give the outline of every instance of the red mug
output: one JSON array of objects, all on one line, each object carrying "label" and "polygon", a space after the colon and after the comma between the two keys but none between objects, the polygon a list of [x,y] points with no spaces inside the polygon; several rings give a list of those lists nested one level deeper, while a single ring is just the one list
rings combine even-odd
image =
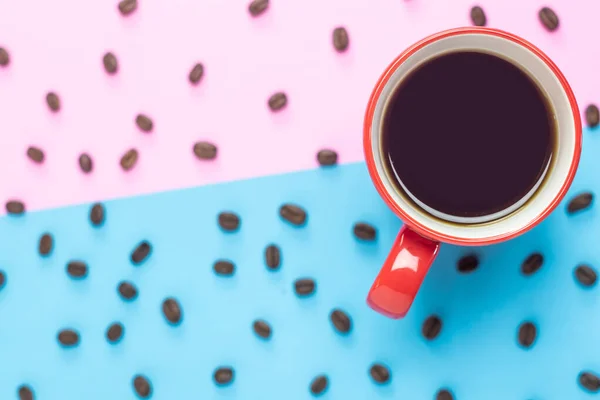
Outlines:
[{"label": "red mug", "polygon": [[[509,33],[494,29],[469,27],[449,30],[432,35],[411,46],[394,60],[380,77],[370,98],[365,116],[363,145],[369,173],[377,190],[386,203],[404,223],[381,270],[370,289],[367,300],[370,307],[391,318],[402,318],[409,310],[429,268],[433,262],[442,243],[470,246],[488,245],[511,239],[526,232],[538,224],[554,210],[566,194],[574,177],[579,161],[581,149],[581,123],[578,107],[573,93],[567,81],[556,65],[540,50],[525,40]],[[545,183],[539,187],[533,196],[515,212],[484,224],[464,224],[450,223],[418,210],[393,184],[384,167],[381,147],[382,123],[386,106],[399,82],[426,60],[443,53],[468,50],[480,51],[499,55],[529,72],[546,95],[554,114],[557,130],[556,160],[548,172]]]}]

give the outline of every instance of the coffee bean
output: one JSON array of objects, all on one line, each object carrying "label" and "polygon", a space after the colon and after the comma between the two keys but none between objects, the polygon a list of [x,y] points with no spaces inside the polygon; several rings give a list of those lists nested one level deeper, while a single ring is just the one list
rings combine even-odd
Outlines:
[{"label": "coffee bean", "polygon": [[232,276],[234,273],[235,267],[233,263],[225,260],[220,260],[216,262],[215,263],[213,267],[215,274],[222,276]]},{"label": "coffee bean", "polygon": [[138,244],[138,245],[133,251],[130,257],[133,264],[138,265],[145,261],[149,255],[151,251],[151,245],[148,241],[144,240]]},{"label": "coffee bean", "polygon": [[327,376],[323,375],[318,375],[320,376],[315,377],[311,383],[310,386],[310,391],[313,395],[317,396],[322,394],[327,390],[328,384],[328,380]]},{"label": "coffee bean", "polygon": [[23,384],[18,388],[18,392],[19,400],[34,400],[34,394],[33,390],[29,385],[25,384]]},{"label": "coffee bean", "polygon": [[346,51],[349,45],[349,38],[347,30],[343,27],[338,27],[333,30],[333,45],[336,51],[341,52]]},{"label": "coffee bean", "polygon": [[301,226],[305,224],[307,219],[307,213],[300,206],[288,203],[281,206],[279,210],[279,214],[283,219],[292,224],[297,226]]},{"label": "coffee bean", "polygon": [[137,150],[132,148],[133,149],[128,150],[122,157],[120,161],[120,164],[123,170],[128,171],[132,169],[136,164],[138,160],[138,152]]},{"label": "coffee bean", "polygon": [[67,265],[67,273],[71,278],[76,279],[81,279],[86,277],[88,272],[88,268],[85,262],[76,260],[70,261]]},{"label": "coffee bean", "polygon": [[45,157],[44,153],[41,149],[36,147],[30,146],[27,150],[26,154],[29,159],[36,163],[43,163]]},{"label": "coffee bean", "polygon": [[58,112],[59,111],[61,107],[60,100],[57,94],[53,92],[49,92],[46,96],[46,101],[50,110],[54,112]]},{"label": "coffee bean", "polygon": [[538,16],[540,21],[547,30],[551,32],[556,30],[559,26],[559,19],[557,15],[553,10],[548,7],[544,7],[539,11]]},{"label": "coffee bean", "polygon": [[369,372],[372,379],[377,383],[381,384],[388,383],[390,379],[390,373],[388,368],[381,364],[375,363],[370,368]]},{"label": "coffee bean", "polygon": [[441,331],[442,327],[442,322],[440,318],[436,315],[432,315],[427,318],[424,322],[422,326],[422,334],[426,339],[431,340],[435,339]]},{"label": "coffee bean", "polygon": [[588,391],[594,393],[600,392],[600,378],[598,375],[588,371],[584,371],[579,374],[578,379],[581,386]]},{"label": "coffee bean", "polygon": [[597,280],[597,274],[594,269],[589,266],[585,265],[578,265],[575,270],[575,276],[581,285],[585,287],[591,287],[595,285]]},{"label": "coffee bean", "polygon": [[7,278],[6,277],[6,273],[4,271],[0,270],[0,291],[5,286]]},{"label": "coffee bean", "polygon": [[126,16],[134,12],[137,8],[137,0],[123,0],[118,3],[118,8],[120,12],[123,16]]},{"label": "coffee bean", "polygon": [[78,345],[79,341],[79,335],[75,330],[69,329],[62,329],[58,334],[58,340],[61,345],[65,347],[73,347]]},{"label": "coffee bean", "polygon": [[281,252],[278,246],[274,244],[272,244],[266,247],[265,254],[265,260],[267,267],[271,270],[275,270],[279,268],[281,263]]},{"label": "coffee bean", "polygon": [[132,300],[136,298],[138,294],[138,290],[137,289],[132,282],[123,281],[119,283],[118,287],[118,291],[123,300]]},{"label": "coffee bean", "polygon": [[79,160],[79,165],[82,172],[87,173],[91,172],[93,169],[93,162],[91,158],[88,154],[84,153],[82,153],[79,157],[78,162]]},{"label": "coffee bean", "polygon": [[253,324],[253,329],[256,335],[264,339],[269,339],[271,336],[272,331],[270,326],[266,321],[262,320],[256,320]]},{"label": "coffee bean", "polygon": [[294,283],[295,292],[298,296],[305,297],[313,294],[316,288],[316,284],[314,280],[309,278],[303,278],[301,279],[297,279]]},{"label": "coffee bean", "polygon": [[458,272],[463,273],[468,273],[472,272],[477,269],[479,264],[479,260],[477,256],[472,254],[461,257],[457,263],[457,268]]},{"label": "coffee bean", "polygon": [[181,308],[177,300],[171,297],[164,300],[162,305],[162,309],[164,316],[167,320],[167,321],[173,325],[177,325],[181,323],[182,315]]},{"label": "coffee bean", "polygon": [[220,367],[215,370],[215,371],[213,375],[214,381],[220,386],[228,385],[233,381],[234,377],[234,370],[230,367]]},{"label": "coffee bean", "polygon": [[153,121],[147,116],[143,114],[137,114],[135,122],[139,129],[145,132],[151,132],[153,129]]},{"label": "coffee bean", "polygon": [[338,156],[338,155],[334,150],[324,149],[320,150],[317,154],[317,160],[320,166],[332,166],[337,164]]},{"label": "coffee bean", "polygon": [[196,157],[201,160],[211,160],[216,158],[217,152],[217,148],[214,144],[207,142],[198,142],[194,144],[193,151]]},{"label": "coffee bean", "polygon": [[593,194],[589,192],[585,192],[576,196],[568,203],[567,208],[567,212],[571,214],[584,210],[588,208],[592,205],[593,199]]},{"label": "coffee bean", "polygon": [[8,214],[19,215],[24,213],[25,211],[25,206],[23,202],[16,200],[10,200],[6,203],[5,207]]},{"label": "coffee bean", "polygon": [[260,15],[266,11],[269,5],[269,0],[253,0],[249,5],[248,10],[252,17],[256,17]]},{"label": "coffee bean", "polygon": [[452,394],[449,390],[445,389],[441,389],[437,392],[436,396],[436,400],[454,400],[454,398]]},{"label": "coffee bean", "polygon": [[598,108],[595,104],[591,104],[586,108],[585,113],[586,124],[590,127],[592,128],[597,126],[600,122],[600,112]]},{"label": "coffee bean", "polygon": [[342,334],[347,334],[351,329],[352,325],[350,317],[343,311],[339,309],[334,309],[330,314],[330,319],[336,331]]},{"label": "coffee bean", "polygon": [[123,325],[119,322],[113,322],[108,328],[106,332],[106,335],[108,342],[113,344],[116,343],[121,340],[121,339],[123,335],[124,329]]},{"label": "coffee bean", "polygon": [[486,16],[483,9],[479,6],[475,6],[471,8],[470,15],[473,25],[478,26],[485,26],[487,22]]},{"label": "coffee bean", "polygon": [[111,52],[107,52],[103,57],[103,63],[105,71],[109,74],[115,74],[118,70],[118,61],[115,55]]},{"label": "coffee bean", "polygon": [[285,93],[281,92],[277,92],[270,97],[268,101],[268,105],[271,110],[275,112],[280,110],[284,108],[287,104],[287,96]]},{"label": "coffee bean", "polygon": [[537,329],[535,325],[531,322],[524,322],[519,326],[518,337],[518,341],[521,346],[525,348],[531,347],[534,343],[536,339],[537,333]]},{"label": "coffee bean", "polygon": [[371,225],[367,223],[363,222],[359,222],[354,225],[353,230],[355,237],[361,240],[366,241],[372,241],[376,239],[376,229]]},{"label": "coffee bean", "polygon": [[218,216],[218,224],[224,231],[231,232],[238,230],[240,223],[240,219],[235,213],[231,212],[221,212]]},{"label": "coffee bean", "polygon": [[5,48],[1,47],[0,48],[0,66],[3,67],[7,67],[10,62],[10,57],[8,52]]},{"label": "coffee bean", "polygon": [[528,256],[524,261],[521,266],[521,270],[523,274],[527,276],[533,274],[540,269],[543,263],[544,259],[542,254],[536,252]]},{"label": "coffee bean", "polygon": [[92,226],[99,226],[103,224],[105,217],[105,211],[104,206],[100,203],[96,203],[91,207],[90,211],[89,216]]},{"label": "coffee bean", "polygon": [[53,248],[53,237],[48,233],[44,233],[40,238],[38,246],[38,250],[40,255],[45,256],[51,253],[51,252]]},{"label": "coffee bean", "polygon": [[152,387],[150,382],[146,376],[140,375],[136,375],[133,379],[133,385],[134,389],[138,396],[144,399],[151,397],[152,391]]}]

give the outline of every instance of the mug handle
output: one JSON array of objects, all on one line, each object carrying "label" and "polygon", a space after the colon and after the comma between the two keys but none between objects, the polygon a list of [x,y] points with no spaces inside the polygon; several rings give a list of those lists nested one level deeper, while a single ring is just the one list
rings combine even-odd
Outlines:
[{"label": "mug handle", "polygon": [[368,305],[376,311],[391,318],[398,319],[405,316],[414,300],[427,272],[437,255],[441,243],[423,237],[404,225],[401,229],[383,266],[369,292],[367,299]]}]

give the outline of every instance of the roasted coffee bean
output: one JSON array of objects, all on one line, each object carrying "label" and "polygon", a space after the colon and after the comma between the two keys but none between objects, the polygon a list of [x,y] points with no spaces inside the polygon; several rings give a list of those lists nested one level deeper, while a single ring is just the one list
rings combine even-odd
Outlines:
[{"label": "roasted coffee bean", "polygon": [[151,245],[148,241],[144,240],[138,244],[138,245],[133,251],[130,257],[133,264],[138,265],[145,261],[149,255],[151,251]]},{"label": "roasted coffee bean", "polygon": [[327,390],[328,384],[328,380],[327,376],[323,375],[318,375],[320,376],[315,377],[311,383],[310,386],[310,391],[312,394],[317,396],[322,394]]},{"label": "roasted coffee bean", "polygon": [[324,149],[320,150],[317,154],[317,160],[320,166],[332,166],[337,164],[338,156],[338,155],[334,150]]},{"label": "roasted coffee bean", "polygon": [[135,121],[139,129],[145,132],[151,132],[153,129],[153,121],[147,116],[143,114],[138,114]]},{"label": "roasted coffee bean", "polygon": [[445,389],[441,389],[437,392],[436,396],[436,400],[454,400],[454,398],[452,394],[449,390]]},{"label": "roasted coffee bean", "polygon": [[0,66],[3,67],[8,66],[8,65],[10,62],[10,56],[8,52],[5,48],[1,47],[0,48]]},{"label": "roasted coffee bean", "polygon": [[424,322],[422,326],[422,334],[426,339],[431,340],[435,339],[441,331],[442,327],[442,322],[440,318],[436,315],[432,315],[427,318]]},{"label": "roasted coffee bean", "polygon": [[58,340],[61,345],[65,347],[73,347],[78,345],[79,341],[79,335],[75,330],[69,329],[62,329],[58,334]]},{"label": "roasted coffee bean", "polygon": [[518,341],[521,346],[525,348],[531,347],[534,343],[536,339],[537,333],[537,329],[535,325],[531,322],[526,321],[522,323],[519,328],[518,335]]},{"label": "roasted coffee bean", "polygon": [[162,309],[164,316],[170,324],[176,325],[180,324],[182,317],[182,313],[181,308],[177,300],[171,297],[164,300],[162,305]]},{"label": "roasted coffee bean", "polygon": [[578,380],[581,386],[589,392],[596,393],[600,392],[600,378],[598,375],[588,371],[583,371],[578,375]]},{"label": "roasted coffee bean", "polygon": [[600,112],[597,106],[593,104],[591,104],[586,108],[585,113],[586,124],[590,127],[597,127],[600,122]]},{"label": "roasted coffee bean", "polygon": [[123,335],[124,329],[123,325],[119,322],[113,322],[108,328],[106,332],[106,335],[108,342],[112,343],[116,343],[121,340],[121,339]]},{"label": "roasted coffee bean", "polygon": [[585,192],[580,194],[576,196],[568,203],[567,208],[567,212],[571,214],[584,210],[588,208],[592,205],[593,199],[593,194],[589,192]]},{"label": "roasted coffee bean", "polygon": [[266,11],[269,5],[269,0],[253,0],[249,5],[248,10],[252,17],[256,17],[260,15]]},{"label": "roasted coffee bean", "polygon": [[366,241],[372,241],[376,239],[376,229],[371,225],[367,223],[363,222],[359,222],[354,225],[353,230],[355,237],[361,240]]},{"label": "roasted coffee bean", "polygon": [[37,147],[30,146],[27,150],[26,154],[29,159],[36,163],[43,163],[45,156],[43,150]]},{"label": "roasted coffee bean", "polygon": [[457,263],[457,268],[458,272],[464,273],[468,273],[472,272],[477,269],[479,264],[479,260],[477,256],[473,254],[469,254],[460,258]]},{"label": "roasted coffee bean", "polygon": [[12,214],[16,215],[23,214],[25,211],[25,206],[23,202],[16,200],[10,200],[6,203],[5,207],[8,214]]},{"label": "roasted coffee bean", "polygon": [[133,379],[133,387],[138,396],[144,399],[151,397],[152,391],[152,387],[150,382],[146,376],[140,375],[136,375]]},{"label": "roasted coffee bean", "polygon": [[201,160],[211,160],[217,157],[217,147],[213,144],[208,142],[202,141],[203,142],[198,142],[194,144],[193,151],[196,157]]},{"label": "roasted coffee bean", "polygon": [[521,270],[523,274],[527,276],[533,274],[540,269],[543,263],[544,259],[542,254],[536,252],[528,256],[524,261],[521,266]]},{"label": "roasted coffee bean", "polygon": [[338,27],[333,30],[333,45],[336,51],[341,52],[346,51],[349,45],[349,38],[347,30],[343,27]]},{"label": "roasted coffee bean", "polygon": [[6,273],[4,271],[0,270],[0,289],[1,289],[5,286],[6,280]]},{"label": "roasted coffee bean", "polygon": [[118,70],[118,61],[115,55],[111,52],[107,52],[103,57],[103,63],[105,71],[109,74],[115,74]]},{"label": "roasted coffee bean", "polygon": [[270,326],[266,321],[262,320],[256,320],[253,324],[253,329],[256,335],[264,339],[269,339],[271,336],[272,331]]},{"label": "roasted coffee bean", "polygon": [[351,329],[352,325],[350,317],[345,312],[340,309],[334,309],[330,314],[330,319],[336,331],[343,334],[347,334]]},{"label": "roasted coffee bean", "polygon": [[219,260],[213,265],[213,269],[215,273],[216,274],[222,276],[232,276],[234,273],[235,267],[233,263],[229,261],[223,260]]},{"label": "roasted coffee bean", "polygon": [[80,168],[84,173],[88,173],[92,171],[93,169],[93,162],[91,158],[88,154],[84,153],[82,153],[79,157],[78,161],[79,163]]},{"label": "roasted coffee bean", "polygon": [[189,73],[188,78],[190,82],[191,83],[195,85],[199,83],[202,78],[204,74],[204,67],[202,63],[196,63]]},{"label": "roasted coffee bean", "polygon": [[274,244],[270,244],[265,251],[265,260],[267,267],[271,270],[275,270],[279,268],[281,263],[281,252],[278,246]]},{"label": "roasted coffee bean", "polygon": [[487,22],[486,16],[483,9],[479,6],[475,6],[471,8],[470,15],[473,25],[478,26],[485,26]]},{"label": "roasted coffee bean", "polygon": [[119,283],[118,287],[118,291],[123,300],[132,300],[136,298],[138,294],[138,290],[137,289],[132,282],[123,281]]},{"label": "roasted coffee bean", "polygon": [[591,287],[595,285],[597,280],[597,274],[594,269],[589,266],[585,265],[578,265],[575,270],[575,276],[581,285],[585,287]]},{"label": "roasted coffee bean", "polygon": [[304,278],[300,279],[297,279],[294,284],[295,291],[297,295],[303,297],[308,296],[313,294],[316,288],[316,284],[314,280],[309,278]]},{"label": "roasted coffee bean", "polygon": [[70,261],[67,265],[67,273],[71,278],[76,279],[81,279],[86,277],[88,272],[88,268],[85,262],[76,260]]},{"label": "roasted coffee bean", "polygon": [[270,97],[268,101],[268,105],[271,110],[275,112],[280,110],[284,108],[287,104],[287,96],[285,93],[281,92],[277,92]]},{"label": "roasted coffee bean", "polygon": [[306,211],[301,208],[300,206],[288,203],[281,206],[279,210],[279,214],[283,219],[292,224],[297,226],[301,226],[305,224],[307,219],[307,215]]},{"label": "roasted coffee bean", "polygon": [[99,226],[103,224],[105,217],[105,211],[104,206],[100,203],[95,203],[91,208],[90,210],[89,217],[92,225],[97,226]]},{"label": "roasted coffee bean", "polygon": [[234,370],[230,367],[220,367],[215,370],[215,371],[213,375],[214,381],[218,384],[216,385],[222,386],[230,384],[233,381],[234,377]]},{"label": "roasted coffee bean", "polygon": [[18,388],[18,392],[19,400],[33,400],[35,399],[33,390],[29,385],[23,384]]},{"label": "roasted coffee bean", "polygon": [[123,170],[128,171],[132,169],[136,164],[138,160],[138,151],[135,149],[130,149],[123,155],[120,161],[120,164]]},{"label": "roasted coffee bean", "polygon": [[51,252],[53,248],[53,237],[48,233],[44,233],[40,238],[38,246],[38,250],[40,255],[45,256],[51,253]]},{"label": "roasted coffee bean", "polygon": [[55,112],[59,111],[61,107],[60,100],[57,94],[53,92],[49,92],[46,96],[46,100],[47,104],[51,111]]},{"label": "roasted coffee bean", "polygon": [[543,7],[539,12],[538,16],[540,21],[547,30],[551,32],[556,30],[559,26],[559,19],[557,15],[553,10],[548,7]]},{"label": "roasted coffee bean", "polygon": [[224,231],[231,232],[238,230],[240,223],[240,219],[235,213],[231,212],[221,212],[218,216],[218,224]]},{"label": "roasted coffee bean", "polygon": [[375,362],[370,368],[369,372],[372,379],[379,384],[383,384],[389,382],[390,378],[390,373],[388,368],[381,364]]},{"label": "roasted coffee bean", "polygon": [[120,12],[123,16],[126,16],[134,12],[137,8],[137,0],[123,0],[118,3],[118,8]]}]

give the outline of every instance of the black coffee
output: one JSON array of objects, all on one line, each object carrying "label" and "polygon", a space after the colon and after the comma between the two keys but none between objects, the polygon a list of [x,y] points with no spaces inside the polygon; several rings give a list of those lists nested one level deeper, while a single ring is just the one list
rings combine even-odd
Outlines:
[{"label": "black coffee", "polygon": [[502,211],[524,198],[543,177],[552,158],[555,139],[555,128],[551,108],[536,84],[521,70],[506,60],[489,54],[474,52],[456,52],[439,56],[427,62],[409,74],[398,86],[385,112],[382,148],[388,171],[403,192],[439,213],[461,217],[481,217]]}]

